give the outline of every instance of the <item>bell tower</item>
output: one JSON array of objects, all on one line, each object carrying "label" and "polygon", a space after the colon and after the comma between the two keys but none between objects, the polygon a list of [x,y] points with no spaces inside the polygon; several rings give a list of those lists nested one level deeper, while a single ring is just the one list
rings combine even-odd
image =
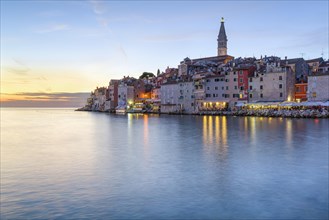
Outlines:
[{"label": "bell tower", "polygon": [[218,42],[217,54],[218,56],[222,56],[227,55],[227,38],[225,30],[224,22],[224,18],[222,16],[221,20],[221,24],[220,29],[218,36],[217,42]]}]

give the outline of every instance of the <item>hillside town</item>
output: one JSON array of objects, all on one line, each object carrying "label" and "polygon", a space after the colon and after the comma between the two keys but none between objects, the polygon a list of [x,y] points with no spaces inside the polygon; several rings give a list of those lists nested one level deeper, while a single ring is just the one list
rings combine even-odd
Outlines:
[{"label": "hillside town", "polygon": [[97,88],[93,91],[87,101],[86,105],[78,110],[123,113],[142,113],[193,114],[242,115],[289,117],[329,117],[329,62],[321,57],[307,60],[303,58],[296,58],[269,56],[236,58],[227,54],[227,37],[222,17],[217,42],[217,56],[194,59],[187,57],[181,61],[177,67],[169,67],[163,72],[158,71],[156,75],[145,72],[138,79],[133,77],[125,76],[121,79],[111,79],[108,86]]}]

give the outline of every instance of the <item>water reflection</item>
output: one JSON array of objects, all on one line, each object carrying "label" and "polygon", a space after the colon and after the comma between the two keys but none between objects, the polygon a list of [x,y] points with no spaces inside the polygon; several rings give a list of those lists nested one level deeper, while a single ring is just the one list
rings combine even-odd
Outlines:
[{"label": "water reflection", "polygon": [[149,141],[149,136],[148,121],[148,115],[145,114],[143,117],[143,125],[144,131],[143,135],[144,139],[144,147],[148,147]]},{"label": "water reflection", "polygon": [[226,155],[228,146],[227,141],[227,119],[224,115],[224,117],[216,116],[204,116],[203,119],[203,145],[207,152],[215,153],[212,151],[217,151],[216,153],[220,155]]},{"label": "water reflection", "polygon": [[76,219],[86,218],[97,219],[274,219],[328,219],[328,136],[329,120],[263,118],[249,117],[197,116],[148,115],[138,114],[114,115],[80,112],[69,114],[62,110],[42,110],[35,112],[7,112],[1,115],[1,206],[0,219],[42,219],[53,218]]},{"label": "water reflection", "polygon": [[293,133],[292,126],[292,121],[291,119],[287,119],[286,122],[286,136],[285,141],[286,139],[286,144],[289,148],[292,147],[292,137]]}]

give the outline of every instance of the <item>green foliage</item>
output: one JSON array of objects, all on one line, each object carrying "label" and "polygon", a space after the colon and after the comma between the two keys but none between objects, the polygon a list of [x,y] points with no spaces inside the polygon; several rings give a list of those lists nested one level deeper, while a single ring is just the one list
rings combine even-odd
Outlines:
[{"label": "green foliage", "polygon": [[143,74],[138,78],[141,79],[147,78],[147,79],[152,77],[156,77],[155,76],[153,73],[147,72],[143,72]]},{"label": "green foliage", "polygon": [[157,72],[157,76],[161,75],[160,74],[160,70],[158,68]]}]

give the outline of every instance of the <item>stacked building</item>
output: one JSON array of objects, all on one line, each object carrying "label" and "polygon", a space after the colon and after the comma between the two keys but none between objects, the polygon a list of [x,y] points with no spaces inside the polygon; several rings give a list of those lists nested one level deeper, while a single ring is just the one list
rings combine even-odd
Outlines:
[{"label": "stacked building", "polygon": [[217,41],[217,56],[193,59],[187,57],[181,61],[177,68],[168,68],[163,72],[154,77],[137,79],[132,77],[125,77],[119,80],[111,80],[108,87],[97,88],[91,95],[87,102],[86,109],[101,111],[108,111],[125,110],[134,112],[134,110],[167,113],[184,113],[188,114],[199,113],[206,110],[226,110],[233,109],[248,103],[272,103],[314,101],[329,101],[329,62],[319,58],[308,60],[301,58],[288,59],[287,56],[283,59],[273,56],[261,56],[258,60],[254,57],[244,58],[235,58],[227,54],[228,49],[227,45],[228,41],[223,18],[222,18]]}]

